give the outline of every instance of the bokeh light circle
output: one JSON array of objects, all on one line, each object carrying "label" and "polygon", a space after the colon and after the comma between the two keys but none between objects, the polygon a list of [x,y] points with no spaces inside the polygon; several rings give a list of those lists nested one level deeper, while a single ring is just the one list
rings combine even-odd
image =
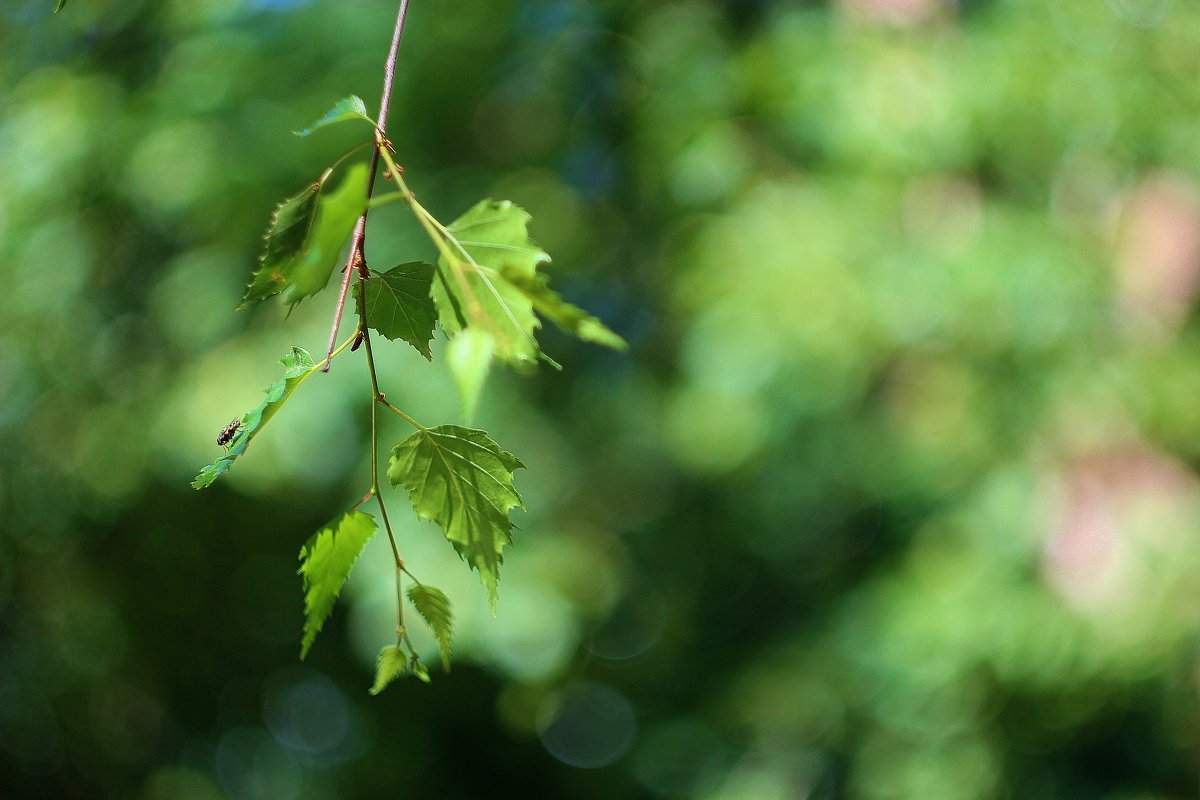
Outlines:
[{"label": "bokeh light circle", "polygon": [[637,723],[633,706],[622,693],[604,683],[580,682],[569,686],[543,703],[538,714],[539,737],[548,752],[563,763],[580,768],[597,768],[613,763],[630,748],[636,735]]}]

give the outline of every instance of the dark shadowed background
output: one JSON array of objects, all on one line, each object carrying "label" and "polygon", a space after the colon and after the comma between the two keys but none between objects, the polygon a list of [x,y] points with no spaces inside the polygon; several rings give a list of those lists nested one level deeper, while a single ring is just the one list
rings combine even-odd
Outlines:
[{"label": "dark shadowed background", "polygon": [[[187,486],[225,422],[258,402],[290,344],[323,351],[333,294],[304,302],[288,320],[278,302],[234,314],[273,203],[299,190],[362,134],[351,126],[291,136],[352,91],[376,105],[395,7],[392,0],[72,0],[53,18],[53,0],[0,0],[0,798],[311,800],[397,797],[540,798],[1179,800],[1197,797],[1200,730],[1200,325],[1200,5],[1189,0],[453,0],[412,0],[389,130],[414,191],[445,222],[489,194],[527,207],[563,295],[600,315],[632,345],[623,356],[546,332],[544,346],[566,371],[492,376],[477,422],[529,465],[516,481],[527,500],[492,620],[479,581],[396,494],[393,504],[405,557],[456,603],[458,663],[427,686],[409,678],[370,698],[372,661],[394,626],[387,542],[372,542],[309,659],[297,660],[303,607],[295,554],[307,537],[365,489],[368,388],[363,364],[347,358],[305,386],[225,479],[201,494]],[[388,399],[433,423],[462,421],[446,369],[397,344],[380,348]],[[434,254],[405,209],[373,213],[367,254],[377,268]],[[408,433],[388,420],[386,444]]]}]

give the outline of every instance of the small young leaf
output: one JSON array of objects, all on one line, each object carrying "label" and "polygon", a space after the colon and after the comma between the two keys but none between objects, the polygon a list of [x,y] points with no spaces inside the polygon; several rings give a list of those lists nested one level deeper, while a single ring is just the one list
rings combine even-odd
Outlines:
[{"label": "small young leaf", "polygon": [[240,417],[240,427],[230,441],[226,452],[211,464],[205,466],[191,484],[194,489],[206,488],[231,467],[233,462],[244,454],[250,442],[292,395],[295,390],[316,368],[311,357],[303,348],[295,347],[281,361],[285,368],[283,377],[265,389],[265,398],[259,406]]},{"label": "small young leaf", "polygon": [[254,274],[239,309],[286,290],[284,301],[292,305],[323,290],[327,284],[340,250],[366,205],[367,165],[360,163],[351,167],[337,189],[331,192],[323,192],[332,170],[326,170],[320,179],[297,195],[284,201],[277,207],[265,237],[266,244],[259,268]]},{"label": "small young leaf", "polygon": [[506,279],[524,293],[532,302],[537,312],[563,330],[581,339],[622,351],[627,349],[627,343],[598,319],[580,308],[564,301],[560,294],[550,288],[546,275],[539,273],[531,279],[506,269],[503,274]]},{"label": "small young leaf", "polygon": [[449,672],[451,659],[451,642],[453,622],[450,601],[444,593],[434,587],[422,584],[413,584],[408,590],[407,594],[417,611],[434,633],[438,642],[444,669]]},{"label": "small young leaf", "polygon": [[[429,344],[432,339],[436,313],[429,293],[435,268],[431,265],[421,262],[410,262],[393,268],[385,273],[372,272],[365,283],[366,315],[368,326],[390,340],[402,339],[410,344],[428,360],[433,360]],[[355,292],[359,292],[359,285],[355,283]]]},{"label": "small young leaf", "polygon": [[367,110],[364,101],[356,95],[351,95],[337,102],[331,109],[308,128],[300,131],[295,131],[295,135],[303,137],[308,135],[323,127],[343,121],[355,119],[362,119],[374,126],[374,122],[367,114]]},{"label": "small young leaf", "polygon": [[447,365],[456,384],[462,401],[464,416],[468,422],[472,419],[493,358],[494,341],[490,334],[480,330],[468,328],[457,335],[452,339],[446,351]]},{"label": "small young leaf", "polygon": [[497,586],[504,544],[513,544],[508,510],[514,507],[524,508],[523,501],[513,485],[513,471],[525,466],[490,438],[485,431],[449,425],[419,430],[395,446],[389,460],[388,477],[393,486],[404,486],[418,516],[436,522],[462,558],[478,571],[494,611],[497,598]]},{"label": "small young leaf", "polygon": [[486,199],[476,204],[447,228],[463,248],[453,261],[439,256],[437,277],[431,290],[443,328],[451,335],[471,326],[493,336],[496,356],[511,364],[532,366],[540,355],[534,336],[539,324],[529,298],[500,275],[506,271],[532,280],[540,263],[550,258],[527,234],[528,213],[509,202]]},{"label": "small young leaf", "polygon": [[341,590],[363,548],[376,531],[376,524],[373,517],[361,511],[350,511],[326,525],[309,539],[300,552],[300,573],[305,594],[305,622],[301,648],[301,659],[305,657],[330,613]]},{"label": "small young leaf", "polygon": [[370,694],[377,695],[381,692],[393,681],[404,673],[408,666],[408,658],[399,646],[390,646],[382,648],[377,659],[376,674],[373,686],[370,690]]},{"label": "small young leaf", "polygon": [[432,683],[427,669],[422,662],[414,658],[410,668],[416,678],[427,684]]}]

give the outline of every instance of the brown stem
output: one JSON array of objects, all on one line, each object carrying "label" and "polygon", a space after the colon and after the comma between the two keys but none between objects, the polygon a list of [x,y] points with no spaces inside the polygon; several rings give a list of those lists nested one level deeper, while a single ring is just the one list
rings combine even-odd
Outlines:
[{"label": "brown stem", "polygon": [[[376,123],[376,142],[370,166],[367,192],[367,202],[372,198],[379,157],[379,150],[383,143],[395,74],[396,61],[410,0],[400,0],[391,45],[384,69],[384,79],[379,112]],[[368,274],[364,250],[367,212],[365,208],[356,223],[339,293],[328,347],[331,354],[334,348],[344,309],[352,275],[357,271],[361,280],[366,280]],[[330,364],[327,362],[322,371],[328,372]]]}]

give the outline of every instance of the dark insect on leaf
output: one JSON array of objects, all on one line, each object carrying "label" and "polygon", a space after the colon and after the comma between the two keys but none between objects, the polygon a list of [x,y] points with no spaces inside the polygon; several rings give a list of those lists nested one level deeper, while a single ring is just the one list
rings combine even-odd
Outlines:
[{"label": "dark insect on leaf", "polygon": [[364,333],[362,329],[360,329],[357,334],[351,347],[351,352],[357,351],[361,345],[364,337]]},{"label": "dark insect on leaf", "polygon": [[216,439],[216,444],[220,446],[226,446],[234,437],[241,427],[241,423],[240,419],[235,419],[229,423],[221,430]]},{"label": "dark insect on leaf", "polygon": [[194,489],[205,489],[231,468],[234,462],[244,454],[253,439],[286,403],[300,384],[318,369],[310,356],[303,348],[295,347],[281,361],[285,368],[283,376],[264,390],[265,397],[257,407],[240,416],[241,427],[228,443],[226,451],[212,463],[203,467],[191,484]]}]

